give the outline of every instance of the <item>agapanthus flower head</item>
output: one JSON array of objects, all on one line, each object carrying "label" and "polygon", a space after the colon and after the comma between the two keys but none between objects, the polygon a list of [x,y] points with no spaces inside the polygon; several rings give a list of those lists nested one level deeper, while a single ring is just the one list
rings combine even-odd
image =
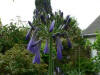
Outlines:
[{"label": "agapanthus flower head", "polygon": [[26,36],[26,40],[29,40],[31,35],[32,29],[32,27],[28,32]]},{"label": "agapanthus flower head", "polygon": [[59,37],[57,37],[56,40],[57,52],[57,57],[60,61],[62,58],[62,52],[63,48],[62,43]]},{"label": "agapanthus flower head", "polygon": [[37,47],[36,50],[35,56],[33,61],[34,65],[35,63],[40,64],[40,52],[41,46],[41,42],[38,42],[40,43],[35,46]]},{"label": "agapanthus flower head", "polygon": [[[51,56],[52,52],[53,51],[49,51],[49,47],[48,45],[50,42],[50,49],[52,44],[52,42],[48,41],[49,40],[53,41],[49,38],[52,38],[54,39],[52,40],[56,40],[53,42],[56,42],[57,53],[57,57],[60,61],[61,60],[63,56],[62,57],[62,53],[63,47],[62,42],[60,38],[61,37],[65,37],[67,33],[64,29],[65,29],[70,26],[69,25],[69,24],[71,20],[70,15],[67,16],[66,20],[64,20],[65,23],[61,23],[62,21],[61,19],[58,19],[58,17],[63,18],[63,12],[59,11],[59,13],[55,12],[55,15],[51,14],[49,17],[49,15],[45,16],[47,15],[43,12],[46,12],[46,10],[42,9],[45,11],[40,13],[42,14],[37,17],[40,17],[40,24],[41,24],[45,26],[41,27],[43,26],[39,25],[38,26],[39,22],[37,23],[33,23],[33,24],[37,24],[33,26],[32,24],[29,20],[28,22],[31,27],[30,31],[27,33],[27,39],[29,39],[31,34],[31,30],[33,33],[33,34],[28,44],[27,49],[33,53],[35,54],[35,56],[33,62],[34,63],[40,64],[40,52],[41,44],[41,40],[38,39],[43,38],[43,39],[47,38],[46,40],[44,51],[44,55],[45,54],[50,52],[50,57],[51,57],[53,57]],[[67,39],[68,47],[71,48],[72,46],[71,42],[70,41],[68,37]],[[54,30],[55,24],[55,22],[58,22],[59,20],[59,24],[57,23],[58,24]],[[50,26],[49,29],[48,31],[48,25],[45,25],[43,24],[47,24],[50,23],[51,22]],[[45,32],[47,31],[46,35],[44,32],[42,36],[42,31]],[[49,21],[54,18],[57,20]],[[50,59],[51,60],[53,58],[51,58]],[[47,36],[49,37],[48,39]],[[43,15],[44,14],[46,15]]]},{"label": "agapanthus flower head", "polygon": [[49,31],[50,32],[52,32],[54,28],[55,22],[55,20],[53,20],[50,26]]},{"label": "agapanthus flower head", "polygon": [[48,41],[47,39],[46,42],[44,50],[44,54],[49,53]]}]

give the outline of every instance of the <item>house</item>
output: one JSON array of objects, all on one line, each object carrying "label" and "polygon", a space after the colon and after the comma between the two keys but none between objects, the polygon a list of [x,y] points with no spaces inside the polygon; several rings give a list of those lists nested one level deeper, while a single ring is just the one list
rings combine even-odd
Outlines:
[{"label": "house", "polygon": [[[89,39],[87,40],[91,40],[89,41],[93,44],[96,39],[96,32],[100,32],[100,16],[99,16],[92,22],[94,23],[90,24],[91,25],[86,28],[88,29],[85,29],[82,33],[83,37]],[[92,58],[93,57],[97,55],[97,50],[92,50],[91,53]]]}]

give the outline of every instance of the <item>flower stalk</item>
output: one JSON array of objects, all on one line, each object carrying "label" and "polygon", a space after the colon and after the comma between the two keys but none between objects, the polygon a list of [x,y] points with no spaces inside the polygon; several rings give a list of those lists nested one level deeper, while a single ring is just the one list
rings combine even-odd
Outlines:
[{"label": "flower stalk", "polygon": [[49,41],[50,45],[49,43],[50,48],[49,61],[49,75],[53,75],[53,65],[52,52],[52,47],[53,41],[52,40],[52,36],[50,36],[50,41],[49,39],[50,43]]}]

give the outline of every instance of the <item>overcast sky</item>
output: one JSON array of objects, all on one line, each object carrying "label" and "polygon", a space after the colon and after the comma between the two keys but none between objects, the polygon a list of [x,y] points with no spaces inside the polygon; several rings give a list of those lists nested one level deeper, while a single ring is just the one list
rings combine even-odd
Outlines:
[{"label": "overcast sky", "polygon": [[[82,29],[84,29],[90,25],[100,14],[100,0],[51,0],[51,4],[52,6],[53,12],[56,11],[61,10],[63,11],[65,16],[69,14],[73,17],[75,17],[77,20],[79,24],[79,27]],[[15,0],[14,4],[13,1],[14,0],[0,0],[0,17],[2,21],[3,24],[5,24],[9,23],[11,19],[15,19],[17,15],[18,16],[21,16],[21,19],[25,21],[31,20],[32,22],[33,12],[33,11],[35,7],[34,1],[36,0]]]}]

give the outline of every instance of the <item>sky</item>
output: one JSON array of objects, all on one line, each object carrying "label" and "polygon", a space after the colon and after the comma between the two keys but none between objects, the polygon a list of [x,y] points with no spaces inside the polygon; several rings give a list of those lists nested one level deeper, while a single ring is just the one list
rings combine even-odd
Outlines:
[{"label": "sky", "polygon": [[[53,12],[60,10],[64,12],[64,16],[70,15],[76,19],[79,25],[78,25],[82,30],[87,28],[100,14],[100,0],[51,0],[51,4],[52,6]],[[35,0],[15,0],[13,3],[13,0],[0,0],[0,17],[2,21],[2,22],[4,25],[7,24],[13,20],[10,19],[16,19],[16,16],[20,16],[21,18],[21,20],[26,21],[30,20],[31,21],[32,21],[33,13],[33,12],[35,8]]]}]

